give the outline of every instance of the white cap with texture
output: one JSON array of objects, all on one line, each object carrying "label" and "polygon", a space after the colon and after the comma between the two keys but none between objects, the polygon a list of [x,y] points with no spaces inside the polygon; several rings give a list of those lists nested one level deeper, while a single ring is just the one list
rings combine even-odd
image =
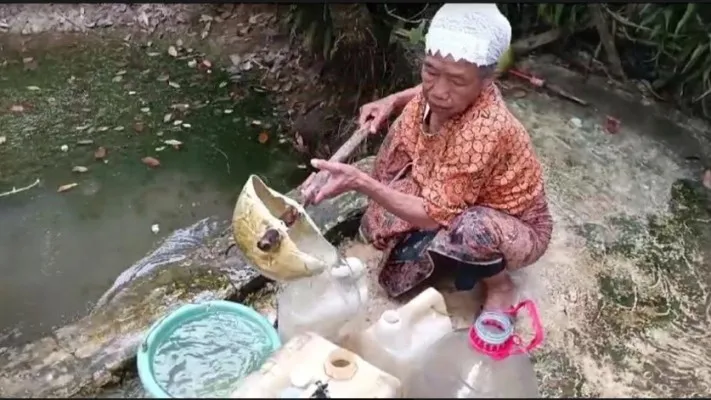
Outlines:
[{"label": "white cap with texture", "polygon": [[499,59],[509,47],[511,39],[511,26],[508,20],[499,10],[496,4],[468,4],[453,3],[443,5],[436,13],[431,22],[426,37],[426,51],[431,54],[450,55],[457,61],[464,60],[479,66],[488,66],[497,64]]}]

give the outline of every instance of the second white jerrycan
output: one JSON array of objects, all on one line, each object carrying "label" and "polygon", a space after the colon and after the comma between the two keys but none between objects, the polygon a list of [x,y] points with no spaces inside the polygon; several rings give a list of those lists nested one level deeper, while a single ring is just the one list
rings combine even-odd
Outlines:
[{"label": "second white jerrycan", "polygon": [[368,363],[357,355],[330,342],[315,334],[308,332],[296,336],[269,357],[260,368],[244,378],[232,394],[232,398],[396,398],[401,397],[401,384],[399,380]]},{"label": "second white jerrycan", "polygon": [[[385,311],[377,322],[362,332],[350,336],[344,345],[353,350],[368,362],[398,378],[406,388],[414,365],[418,364],[426,351],[436,342],[444,336],[453,332],[452,323],[449,317],[445,301],[441,293],[433,288],[428,288],[399,309]],[[404,393],[408,396],[406,389]]]},{"label": "second white jerrycan", "polygon": [[356,316],[361,310],[368,298],[368,291],[364,263],[354,257],[348,257],[341,264],[329,269],[318,275],[285,283],[277,298],[278,333],[284,343],[298,334],[309,331],[338,344],[339,331],[345,323]]},{"label": "second white jerrycan", "polygon": [[[534,302],[526,300],[507,312],[483,312],[476,320],[471,328],[459,330],[447,335],[432,346],[413,374],[407,389],[408,396],[416,398],[534,398],[539,397],[537,380],[528,353],[543,341],[543,331]],[[521,309],[527,309],[532,320],[534,334],[530,343],[524,345],[519,335],[514,333],[514,320]]]}]

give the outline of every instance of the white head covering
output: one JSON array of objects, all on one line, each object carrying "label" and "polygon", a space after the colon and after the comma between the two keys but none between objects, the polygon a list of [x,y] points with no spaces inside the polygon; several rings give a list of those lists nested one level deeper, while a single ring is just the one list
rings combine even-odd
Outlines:
[{"label": "white head covering", "polygon": [[450,55],[456,60],[464,60],[479,66],[495,65],[503,54],[509,47],[511,39],[511,26],[508,20],[499,10],[495,4],[465,4],[453,3],[443,5],[436,13],[432,20],[426,36],[426,50],[432,54],[440,53],[444,57]]}]

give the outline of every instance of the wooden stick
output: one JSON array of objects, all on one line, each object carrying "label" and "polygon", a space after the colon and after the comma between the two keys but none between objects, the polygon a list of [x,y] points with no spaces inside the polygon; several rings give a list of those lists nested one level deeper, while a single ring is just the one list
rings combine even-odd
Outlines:
[{"label": "wooden stick", "polygon": [[[367,137],[369,125],[357,129],[351,136],[328,160],[332,162],[344,162]],[[299,202],[303,204],[304,197],[307,199],[325,185],[329,177],[328,171],[320,171],[310,176],[305,182],[307,193],[300,196]],[[261,250],[267,252],[275,250],[280,245],[283,238],[279,231],[275,229],[268,229],[260,238],[257,243],[257,247]],[[298,210],[291,206],[287,206],[286,211],[278,218],[285,223],[287,227],[291,227],[301,216]]]}]

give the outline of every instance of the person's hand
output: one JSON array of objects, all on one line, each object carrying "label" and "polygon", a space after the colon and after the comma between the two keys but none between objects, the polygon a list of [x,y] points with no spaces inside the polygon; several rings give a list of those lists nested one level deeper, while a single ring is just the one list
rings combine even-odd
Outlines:
[{"label": "person's hand", "polygon": [[395,100],[393,96],[389,96],[364,105],[360,108],[359,121],[358,119],[359,126],[363,127],[367,124],[370,124],[369,129],[369,133],[374,134],[379,130],[391,115],[393,113],[395,106]]},{"label": "person's hand", "polygon": [[317,204],[326,199],[334,197],[357,188],[363,173],[357,168],[351,165],[347,164],[316,159],[311,160],[312,166],[320,170],[318,173],[314,174],[307,179],[302,186],[301,192],[303,197],[304,204]]}]

